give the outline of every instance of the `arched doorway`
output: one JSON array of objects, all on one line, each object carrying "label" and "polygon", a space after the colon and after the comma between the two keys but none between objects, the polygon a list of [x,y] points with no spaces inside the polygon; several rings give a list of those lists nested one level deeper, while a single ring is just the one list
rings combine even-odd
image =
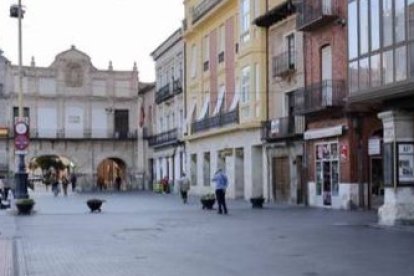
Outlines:
[{"label": "arched doorway", "polygon": [[70,174],[75,172],[76,164],[69,159],[63,156],[55,155],[41,155],[43,156],[33,157],[28,164],[29,181],[29,185],[32,189],[36,190],[35,186],[41,186],[46,185],[46,191],[51,183],[51,177],[52,175],[56,176],[59,180],[63,177],[67,177],[69,179]]},{"label": "arched doorway", "polygon": [[104,159],[98,166],[97,171],[97,178],[96,185],[99,190],[123,190],[126,178],[126,165],[124,161],[118,158],[111,158]]}]

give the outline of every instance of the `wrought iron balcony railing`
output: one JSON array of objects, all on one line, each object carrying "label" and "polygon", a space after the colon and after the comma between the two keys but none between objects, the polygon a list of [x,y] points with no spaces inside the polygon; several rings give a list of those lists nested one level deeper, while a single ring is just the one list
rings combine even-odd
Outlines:
[{"label": "wrought iron balcony railing", "polygon": [[341,80],[326,80],[320,83],[316,83],[300,89],[294,92],[295,104],[295,114],[300,115],[321,111],[331,108],[336,108],[343,107],[345,103],[344,99],[346,96],[346,88],[345,81]]},{"label": "wrought iron balcony railing", "polygon": [[287,51],[277,56],[273,57],[272,62],[272,69],[273,77],[282,77],[287,75],[296,71],[296,58],[297,54],[295,51],[291,52]]},{"label": "wrought iron balcony railing", "polygon": [[[106,130],[94,129],[86,129],[77,131],[73,130],[57,129],[30,129],[30,139],[49,140],[87,140],[85,139],[94,140],[101,140],[105,139],[112,140],[133,140],[137,139],[137,130],[131,131],[116,131],[110,132]],[[10,137],[14,137],[13,132]]]},{"label": "wrought iron balcony railing", "polygon": [[170,83],[168,83],[159,89],[156,93],[155,100],[157,104],[159,104],[167,100],[172,97],[173,97],[174,94],[172,93]]},{"label": "wrought iron balcony railing", "polygon": [[262,122],[262,140],[271,141],[276,140],[280,140],[292,138],[299,137],[304,134],[305,128],[305,120],[303,116],[288,116],[290,117],[285,117],[272,120],[267,120],[269,121]]},{"label": "wrought iron balcony railing", "polygon": [[196,133],[206,131],[210,129],[215,128],[223,127],[223,126],[235,123],[239,123],[239,111],[237,107],[234,111],[232,111],[225,113],[219,113],[218,115],[211,117],[207,118],[203,120],[192,123],[192,133]]},{"label": "wrought iron balcony railing", "polygon": [[173,93],[176,94],[174,95],[179,94],[183,92],[182,84],[182,80],[180,79],[175,79],[173,82]]},{"label": "wrought iron balcony railing", "polygon": [[179,132],[177,128],[176,128],[169,131],[161,133],[151,136],[148,140],[149,146],[156,147],[164,146],[180,142],[179,137]]},{"label": "wrought iron balcony railing", "polygon": [[212,9],[223,0],[202,0],[199,4],[194,7],[192,13],[192,22],[193,24],[197,22],[198,21]]},{"label": "wrought iron balcony railing", "polygon": [[338,18],[339,14],[339,5],[341,0],[301,0],[296,4],[298,12],[297,21],[297,29],[301,31],[312,31],[326,24],[328,24]]}]

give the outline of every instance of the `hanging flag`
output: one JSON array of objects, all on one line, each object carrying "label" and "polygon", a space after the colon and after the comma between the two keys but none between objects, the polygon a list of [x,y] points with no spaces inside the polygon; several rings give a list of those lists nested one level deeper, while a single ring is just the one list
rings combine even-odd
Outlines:
[{"label": "hanging flag", "polygon": [[139,126],[142,128],[144,126],[145,118],[145,112],[143,104],[141,107],[140,114]]}]

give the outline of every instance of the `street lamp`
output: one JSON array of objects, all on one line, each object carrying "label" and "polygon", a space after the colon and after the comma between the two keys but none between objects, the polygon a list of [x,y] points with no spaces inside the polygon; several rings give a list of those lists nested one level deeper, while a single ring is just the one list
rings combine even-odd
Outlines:
[{"label": "street lamp", "polygon": [[23,85],[22,54],[22,19],[24,15],[25,11],[21,3],[21,0],[18,0],[18,5],[15,4],[10,7],[10,17],[14,18],[18,18],[18,52],[19,80],[18,103],[18,119],[15,123],[15,141],[16,151],[19,150],[18,154],[19,158],[18,169],[15,175],[15,181],[16,185],[15,192],[15,198],[28,198],[27,185],[27,181],[28,177],[25,168],[25,154],[24,150],[28,147],[28,128],[22,127],[24,125],[23,118]]}]

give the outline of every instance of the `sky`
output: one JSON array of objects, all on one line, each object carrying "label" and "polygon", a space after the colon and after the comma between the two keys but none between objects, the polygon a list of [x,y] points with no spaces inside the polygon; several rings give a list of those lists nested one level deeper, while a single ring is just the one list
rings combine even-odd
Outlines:
[{"label": "sky", "polygon": [[[22,32],[23,38],[23,65],[29,65],[33,55],[35,57],[36,65],[44,67],[50,66],[58,53],[68,50],[72,45],[89,55],[95,67],[105,71],[112,60],[114,70],[132,70],[135,60],[138,67],[140,81],[146,82],[155,80],[154,62],[150,54],[155,49],[176,30],[180,27],[184,14],[183,0],[22,0],[22,5],[26,6],[26,12],[23,22]],[[18,19],[8,17],[10,5],[17,4],[18,0],[0,0],[0,49],[4,50],[4,55],[14,64],[18,65]]]}]

